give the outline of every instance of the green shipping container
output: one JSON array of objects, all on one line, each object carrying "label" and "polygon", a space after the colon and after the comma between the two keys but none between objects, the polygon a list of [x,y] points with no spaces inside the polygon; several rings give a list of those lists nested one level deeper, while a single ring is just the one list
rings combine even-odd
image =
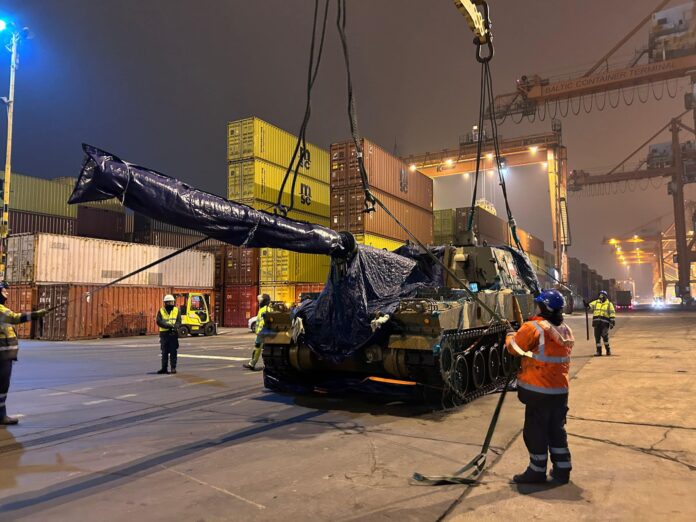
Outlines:
[{"label": "green shipping container", "polygon": [[[237,161],[246,159],[257,158],[285,168],[290,164],[297,142],[297,137],[288,132],[255,117],[228,122],[227,134],[228,140],[228,161]],[[328,184],[330,175],[329,152],[307,142],[307,148],[300,166],[299,173],[321,182]],[[299,154],[295,161],[299,160]]]},{"label": "green shipping container", "polygon": [[[272,204],[277,202],[279,191],[286,173],[286,168],[258,159],[251,159],[228,163],[228,199],[235,201],[254,199]],[[300,173],[295,183],[294,200],[295,207],[306,213],[328,218],[330,209],[330,192],[328,184],[311,178]],[[282,204],[289,206],[292,186],[292,174],[288,179],[283,191]]]},{"label": "green shipping container", "polygon": [[[67,204],[68,199],[72,192],[73,187],[67,184],[45,179],[13,173],[11,178],[10,189],[10,210],[16,210],[41,214],[74,218],[77,218],[77,206]],[[4,192],[4,173],[1,178]]]}]

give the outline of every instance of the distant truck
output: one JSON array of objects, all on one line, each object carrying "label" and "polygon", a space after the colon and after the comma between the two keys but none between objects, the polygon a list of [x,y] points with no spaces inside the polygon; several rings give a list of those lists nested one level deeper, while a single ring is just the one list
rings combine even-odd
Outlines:
[{"label": "distant truck", "polygon": [[616,293],[616,300],[615,305],[616,309],[621,310],[632,310],[632,295],[631,291],[617,290]]}]

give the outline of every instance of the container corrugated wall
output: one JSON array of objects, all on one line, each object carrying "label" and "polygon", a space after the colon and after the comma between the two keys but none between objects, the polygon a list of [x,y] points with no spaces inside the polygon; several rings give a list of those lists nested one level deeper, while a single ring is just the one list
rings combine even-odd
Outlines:
[{"label": "container corrugated wall", "polygon": [[[176,249],[86,238],[45,234],[10,237],[8,250],[9,282],[61,283],[104,284],[144,266],[175,251]],[[200,288],[212,288],[214,275],[214,256],[207,252],[190,250],[125,280],[120,285],[172,286]]]},{"label": "container corrugated wall", "polygon": [[[409,239],[407,234],[397,225],[395,221],[382,210],[378,208],[375,212],[364,213],[364,192],[359,186],[352,188],[340,188],[332,189],[331,220],[331,228],[340,231],[347,231],[357,234],[372,234],[401,241],[405,241]],[[433,220],[431,211],[412,205],[407,202],[375,189],[374,194],[379,197],[400,222],[422,242],[430,245],[433,240],[432,230]]]},{"label": "container corrugated wall", "polygon": [[358,243],[380,249],[385,249],[390,251],[394,251],[405,244],[404,242],[369,234],[356,234],[354,237]]},{"label": "container corrugated wall", "polygon": [[[388,153],[374,143],[366,139],[362,139],[363,156],[371,187],[408,202],[413,205],[432,211],[433,207],[433,183],[432,179],[415,170],[411,170],[408,165],[398,158]],[[361,186],[361,179],[357,160],[355,144],[351,141],[331,144],[331,188],[340,188]]]},{"label": "container corrugated wall", "polygon": [[[282,167],[287,167],[291,160],[297,141],[296,136],[258,118],[253,117],[228,123],[228,161],[236,161],[254,158],[258,158]],[[308,155],[300,167],[299,172],[313,179],[329,184],[329,152],[312,144],[308,143],[307,148]]]},{"label": "container corrugated wall", "polygon": [[250,318],[257,315],[258,311],[258,306],[257,297],[259,290],[258,285],[232,285],[225,287],[222,298],[224,302],[224,315],[223,326],[230,327],[246,327]]},{"label": "container corrugated wall", "polygon": [[[12,310],[19,313],[32,311],[36,309],[36,295],[35,288],[30,285],[11,285],[8,291],[9,292],[7,306]],[[32,332],[35,322],[26,322],[14,326],[17,336],[22,339],[28,339],[32,337]]]},{"label": "container corrugated wall", "polygon": [[84,206],[80,205],[77,211],[77,220],[75,234],[79,236],[118,241],[124,241],[125,237],[125,214],[104,208]]},{"label": "container corrugated wall", "polygon": [[[64,183],[58,183],[54,181],[13,173],[11,178],[10,195],[10,210],[16,210],[73,218],[77,218],[77,207],[73,205],[68,205],[67,201],[72,193],[73,187]],[[4,184],[4,173],[2,179]]]},{"label": "container corrugated wall", "polygon": [[320,292],[324,288],[324,284],[285,284],[263,285],[260,286],[260,293],[269,295],[272,301],[280,301],[290,305],[294,304],[299,302],[301,293],[314,292]]},{"label": "container corrugated wall", "polygon": [[330,260],[328,256],[297,253],[281,249],[263,248],[260,251],[260,270],[259,281],[263,284],[278,282],[289,283],[312,283],[325,282],[329,273]]},{"label": "container corrugated wall", "polygon": [[14,210],[9,211],[9,222],[10,234],[41,233],[46,233],[64,235],[74,235],[76,232],[76,219],[67,217],[41,214]]},{"label": "container corrugated wall", "polygon": [[[286,168],[258,159],[249,159],[228,164],[228,200],[243,201],[252,199],[272,204],[276,204],[281,185],[286,173]],[[294,204],[297,209],[307,213],[325,217],[329,215],[329,184],[300,173],[296,181],[294,195]],[[284,188],[282,204],[289,207],[292,184],[292,176],[288,180]]]}]

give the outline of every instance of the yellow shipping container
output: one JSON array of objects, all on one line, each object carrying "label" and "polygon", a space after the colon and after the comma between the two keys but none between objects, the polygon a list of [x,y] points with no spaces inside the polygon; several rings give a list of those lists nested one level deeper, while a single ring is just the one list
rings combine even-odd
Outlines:
[{"label": "yellow shipping container", "polygon": [[[288,132],[255,117],[228,122],[228,161],[236,161],[253,158],[258,158],[286,168],[290,162],[297,142],[297,137]],[[328,184],[330,175],[329,158],[329,152],[307,142],[307,152],[298,172],[311,178]]]},{"label": "yellow shipping container", "polygon": [[[249,159],[228,163],[228,199],[235,201],[254,199],[272,204],[276,203],[281,185],[286,173],[286,168],[258,159]],[[329,184],[314,179],[303,174],[299,174],[295,184],[294,201],[294,207],[304,212],[328,218],[330,211],[330,191]],[[289,206],[292,186],[292,173],[284,188],[282,201],[283,205]]]},{"label": "yellow shipping container", "polygon": [[[320,216],[308,213],[298,210],[292,210],[288,215],[289,218],[300,221],[303,221],[324,226],[328,228],[330,220],[329,217]],[[262,210],[271,213],[273,212],[273,204],[264,201],[253,199],[248,200],[241,200],[237,202],[251,207],[258,210]]]},{"label": "yellow shipping container", "polygon": [[395,250],[404,245],[405,243],[397,240],[369,234],[356,234],[355,238],[358,243],[374,247],[380,249],[385,249],[391,251]]},{"label": "yellow shipping container", "polygon": [[259,290],[261,294],[268,294],[272,301],[281,301],[290,306],[295,303],[299,303],[302,294],[307,292],[316,293],[321,292],[324,287],[323,283],[319,284],[315,283],[300,283],[296,284],[262,284]]},{"label": "yellow shipping container", "polygon": [[330,265],[330,260],[328,256],[298,253],[280,249],[262,248],[260,252],[260,284],[269,283],[322,283],[326,281]]}]

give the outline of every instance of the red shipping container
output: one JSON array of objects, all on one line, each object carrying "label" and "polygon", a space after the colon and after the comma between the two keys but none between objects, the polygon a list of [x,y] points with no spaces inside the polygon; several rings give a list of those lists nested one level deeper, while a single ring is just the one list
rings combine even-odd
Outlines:
[{"label": "red shipping container", "polygon": [[75,235],[109,240],[122,241],[125,239],[125,214],[122,212],[118,212],[101,208],[82,206],[78,206],[77,213],[77,220],[75,230]]},{"label": "red shipping container", "polygon": [[249,318],[255,316],[258,312],[258,305],[257,298],[259,289],[257,285],[231,285],[225,287],[223,295],[224,301],[224,319],[223,326],[230,327],[247,327]]},{"label": "red shipping container", "polygon": [[259,281],[259,270],[260,250],[257,248],[248,248],[232,246],[231,245],[226,247],[224,267],[224,277],[225,285],[256,285]]},{"label": "red shipping container", "polygon": [[[433,207],[433,183],[432,179],[415,170],[398,158],[390,154],[374,143],[366,139],[361,139],[365,167],[371,187],[396,197],[421,208],[432,211]],[[330,149],[331,159],[331,177],[330,182],[331,188],[341,188],[361,186],[361,181],[356,152],[356,148],[352,140],[344,142],[332,144]]]},{"label": "red shipping container", "polygon": [[12,235],[28,233],[47,233],[65,235],[75,235],[76,218],[39,214],[14,210],[10,210],[9,215],[9,228]]},{"label": "red shipping container", "polygon": [[[9,289],[9,294],[7,304],[8,308],[18,313],[27,312],[35,310],[36,294],[35,289],[30,285],[12,285]],[[33,322],[26,322],[14,326],[17,336],[22,339],[27,339],[31,338],[32,328]]]}]

